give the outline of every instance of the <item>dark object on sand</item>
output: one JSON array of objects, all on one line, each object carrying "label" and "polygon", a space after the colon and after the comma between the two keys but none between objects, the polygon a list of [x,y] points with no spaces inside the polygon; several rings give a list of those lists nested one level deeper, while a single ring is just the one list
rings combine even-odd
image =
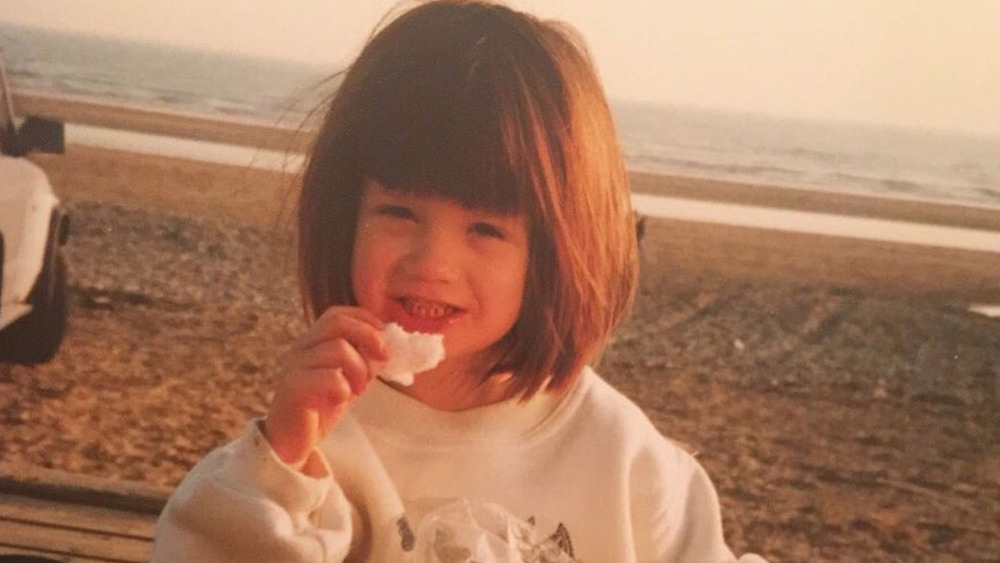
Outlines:
[{"label": "dark object on sand", "polygon": [[637,212],[633,212],[633,215],[636,232],[637,240],[640,246],[643,240],[645,233],[645,229],[647,217]]},{"label": "dark object on sand", "polygon": [[66,331],[67,315],[67,269],[62,249],[67,240],[69,225],[68,213],[54,193],[44,171],[23,157],[32,152],[62,153],[66,147],[63,123],[29,116],[18,128],[2,59],[0,56],[0,361],[30,365],[48,362],[56,353]]}]

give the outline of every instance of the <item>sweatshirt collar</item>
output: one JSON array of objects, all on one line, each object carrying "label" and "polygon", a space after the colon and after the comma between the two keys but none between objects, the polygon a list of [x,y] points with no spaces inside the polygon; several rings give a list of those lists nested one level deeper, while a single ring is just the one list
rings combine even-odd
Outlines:
[{"label": "sweatshirt collar", "polygon": [[569,390],[560,394],[540,392],[524,403],[513,399],[457,412],[441,411],[426,405],[396,390],[378,379],[373,380],[364,395],[355,402],[352,411],[362,425],[386,436],[437,445],[476,442],[500,442],[526,439],[548,425],[543,423],[565,411],[583,395],[584,387],[590,383],[590,369],[586,367],[584,372]]}]

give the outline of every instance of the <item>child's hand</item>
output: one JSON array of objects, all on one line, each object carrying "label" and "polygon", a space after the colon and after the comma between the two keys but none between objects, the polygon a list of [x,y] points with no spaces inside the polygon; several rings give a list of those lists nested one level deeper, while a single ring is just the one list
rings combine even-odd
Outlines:
[{"label": "child's hand", "polygon": [[284,369],[268,414],[263,431],[272,448],[283,461],[310,474],[306,464],[314,447],[333,427],[346,411],[351,401],[365,390],[372,376],[368,368],[368,360],[388,360],[381,333],[384,324],[372,312],[356,307],[331,307],[318,318],[304,338],[284,359]]}]

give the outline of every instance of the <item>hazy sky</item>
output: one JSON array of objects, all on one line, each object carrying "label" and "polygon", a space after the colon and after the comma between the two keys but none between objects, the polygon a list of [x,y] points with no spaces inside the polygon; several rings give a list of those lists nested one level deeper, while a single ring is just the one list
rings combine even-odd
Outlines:
[{"label": "hazy sky", "polygon": [[[731,111],[895,124],[1000,135],[1000,0],[622,0],[514,0],[510,3],[542,16],[567,20],[581,30],[590,45],[611,98],[699,106]],[[1,0],[0,17],[3,21],[196,47],[334,64],[354,55],[374,24],[396,1],[379,0]]]}]

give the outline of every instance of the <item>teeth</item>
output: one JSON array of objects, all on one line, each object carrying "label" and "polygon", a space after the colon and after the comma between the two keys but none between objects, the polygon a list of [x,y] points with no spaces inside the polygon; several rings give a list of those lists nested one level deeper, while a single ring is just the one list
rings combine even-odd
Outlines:
[{"label": "teeth", "polygon": [[424,301],[412,300],[407,299],[404,303],[405,310],[414,317],[431,319],[443,317],[455,311],[455,308],[448,305]]}]

